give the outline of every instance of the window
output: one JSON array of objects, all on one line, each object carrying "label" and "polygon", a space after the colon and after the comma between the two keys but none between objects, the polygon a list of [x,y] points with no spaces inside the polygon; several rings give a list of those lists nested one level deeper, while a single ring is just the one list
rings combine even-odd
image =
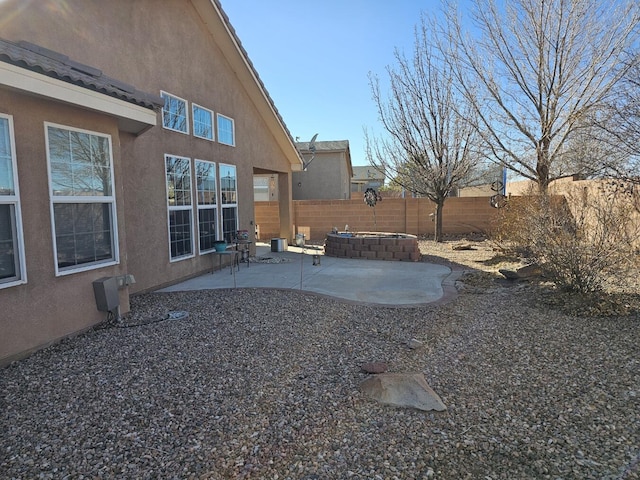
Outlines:
[{"label": "window", "polygon": [[217,114],[217,124],[218,128],[217,132],[218,140],[221,143],[232,146],[235,146],[234,124],[234,120],[221,114]]},{"label": "window", "polygon": [[162,111],[162,119],[164,128],[175,131],[188,134],[189,130],[187,112],[187,101],[161,91],[161,95],[164,100],[164,105]]},{"label": "window", "polygon": [[0,114],[0,288],[26,283],[25,259],[17,177],[17,165],[13,137],[13,122],[11,116]]},{"label": "window", "polygon": [[237,209],[237,191],[236,166],[220,164],[220,182],[223,230],[223,237],[229,244],[235,236],[238,228]]},{"label": "window", "polygon": [[193,130],[194,136],[213,141],[213,112],[197,105],[193,103],[192,107],[193,125]]},{"label": "window", "polygon": [[168,207],[169,229],[170,256],[172,260],[185,258],[193,256],[192,217],[191,180],[190,159],[177,156],[165,155],[167,197]]},{"label": "window", "polygon": [[61,275],[99,267],[118,262],[117,228],[113,179],[111,140],[110,136],[81,130],[46,124],[46,131],[52,219],[54,235],[54,249],[56,253],[56,274]]},{"label": "window", "polygon": [[253,180],[254,192],[254,201],[269,201],[269,178],[265,176],[254,176]]},{"label": "window", "polygon": [[200,253],[206,253],[215,249],[213,244],[217,239],[217,212],[215,163],[202,160],[196,160],[195,164],[197,196],[198,226],[199,238],[199,247]]}]

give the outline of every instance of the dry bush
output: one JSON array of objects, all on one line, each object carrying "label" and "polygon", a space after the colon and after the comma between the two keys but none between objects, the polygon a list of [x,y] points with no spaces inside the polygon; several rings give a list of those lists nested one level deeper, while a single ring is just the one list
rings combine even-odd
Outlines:
[{"label": "dry bush", "polygon": [[562,289],[583,293],[603,291],[607,288],[622,288],[629,276],[638,266],[637,245],[640,233],[637,209],[619,191],[606,183],[597,187],[587,188],[568,188],[563,196],[555,196],[534,194],[513,198],[501,212],[493,228],[492,239],[504,250],[514,252],[540,265],[545,276]]}]

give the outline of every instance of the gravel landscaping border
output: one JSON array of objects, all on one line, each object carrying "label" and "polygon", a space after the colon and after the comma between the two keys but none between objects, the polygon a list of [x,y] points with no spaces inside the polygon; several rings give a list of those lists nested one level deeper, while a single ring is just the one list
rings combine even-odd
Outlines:
[{"label": "gravel landscaping border", "polygon": [[[203,291],[133,296],[132,313],[122,323],[72,338],[0,370],[1,400],[0,478],[7,479],[134,479],[530,479],[639,479],[640,475],[640,326],[637,315],[604,318],[570,316],[539,304],[535,285],[487,283],[462,288],[458,297],[449,302],[404,309],[355,305],[298,291],[252,289]],[[447,407],[446,412],[428,412],[383,406],[364,397],[357,388],[366,375],[359,366],[372,361],[385,361],[393,372],[421,372]],[[420,349],[406,348],[411,337],[424,343]],[[166,319],[168,312],[188,312],[187,317]],[[471,268],[476,260],[462,259],[458,268]],[[488,254],[480,249],[456,255]]]}]

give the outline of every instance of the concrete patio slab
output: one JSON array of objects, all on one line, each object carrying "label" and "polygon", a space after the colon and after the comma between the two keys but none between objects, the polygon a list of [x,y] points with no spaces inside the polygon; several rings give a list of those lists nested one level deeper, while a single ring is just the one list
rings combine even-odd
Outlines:
[{"label": "concrete patio slab", "polygon": [[[444,296],[443,286],[452,280],[451,269],[445,266],[421,262],[382,261],[359,259],[349,259],[324,256],[321,248],[302,248],[290,246],[284,252],[271,252],[269,245],[257,244],[256,257],[262,261],[241,264],[231,272],[229,267],[196,277],[157,291],[169,292],[210,289],[245,288],[271,288],[301,290],[360,303],[402,306],[412,306],[435,302]],[[313,265],[313,254],[320,255],[320,265]],[[280,263],[266,263],[271,261]]]}]

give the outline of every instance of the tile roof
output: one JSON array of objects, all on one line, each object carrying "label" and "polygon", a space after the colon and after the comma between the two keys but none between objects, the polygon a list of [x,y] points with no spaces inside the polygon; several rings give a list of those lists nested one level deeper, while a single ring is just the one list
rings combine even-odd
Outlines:
[{"label": "tile roof", "polygon": [[0,38],[0,61],[18,66],[69,83],[73,84],[150,109],[154,109],[162,106],[164,102],[160,96],[139,91],[135,87],[105,75],[99,69],[73,61],[68,56],[25,41],[11,42]]}]

